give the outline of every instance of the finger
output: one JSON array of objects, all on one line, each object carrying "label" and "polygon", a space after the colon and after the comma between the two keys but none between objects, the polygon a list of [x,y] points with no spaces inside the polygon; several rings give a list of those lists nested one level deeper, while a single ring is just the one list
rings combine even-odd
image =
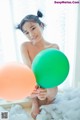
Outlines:
[{"label": "finger", "polygon": [[38,89],[40,87],[37,85],[35,85],[35,89]]},{"label": "finger", "polygon": [[40,93],[37,95],[42,96],[47,96],[47,94],[45,93]]},{"label": "finger", "polygon": [[35,90],[31,93],[38,94],[41,92]]},{"label": "finger", "polygon": [[47,96],[47,93],[40,93],[37,95],[43,96]]},{"label": "finger", "polygon": [[39,87],[40,90],[47,90],[47,89]]},{"label": "finger", "polygon": [[39,88],[38,91],[43,92],[47,92],[47,90],[45,89]]},{"label": "finger", "polygon": [[35,90],[34,91],[33,90],[31,94],[34,98],[34,96],[38,96],[39,94],[39,92]]},{"label": "finger", "polygon": [[38,91],[39,94],[47,94],[47,91]]},{"label": "finger", "polygon": [[38,96],[38,99],[41,100],[45,100],[46,99],[46,95],[45,97],[43,96]]},{"label": "finger", "polygon": [[39,95],[37,94],[32,93],[31,96],[31,98],[37,97]]},{"label": "finger", "polygon": [[38,96],[44,97],[48,95],[44,94],[46,95],[43,94],[38,94]]},{"label": "finger", "polygon": [[47,89],[41,88],[39,87],[40,90],[45,90]]}]

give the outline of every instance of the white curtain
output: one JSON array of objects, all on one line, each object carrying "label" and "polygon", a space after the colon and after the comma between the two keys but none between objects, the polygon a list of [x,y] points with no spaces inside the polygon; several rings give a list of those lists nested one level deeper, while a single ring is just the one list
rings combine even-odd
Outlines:
[{"label": "white curtain", "polygon": [[17,61],[22,62],[22,60],[20,52],[20,47],[21,43],[27,40],[27,39],[23,34],[21,31],[15,29],[15,27],[19,22],[20,24],[21,19],[28,14],[37,14],[37,10],[41,10],[43,12],[44,16],[41,20],[47,25],[45,29],[44,34],[45,39],[49,41],[50,42],[56,43],[60,46],[60,50],[64,52],[68,58],[70,63],[70,72],[66,80],[61,86],[73,86],[74,81],[75,63],[76,52],[75,48],[76,44],[77,26],[77,11],[78,5],[76,4],[74,5],[70,4],[56,4],[55,5],[54,0],[4,0],[0,2],[0,64],[4,64],[6,62],[13,61]]},{"label": "white curtain", "polygon": [[0,50],[1,54],[0,55],[0,59],[2,59],[2,60],[0,64],[3,64],[10,61],[16,61],[17,59],[16,53],[15,42],[14,32],[13,27],[13,22],[12,17],[11,13],[12,15],[11,11],[10,2],[9,0],[2,0],[4,1],[0,1],[0,44],[1,50],[0,48],[1,52]]}]

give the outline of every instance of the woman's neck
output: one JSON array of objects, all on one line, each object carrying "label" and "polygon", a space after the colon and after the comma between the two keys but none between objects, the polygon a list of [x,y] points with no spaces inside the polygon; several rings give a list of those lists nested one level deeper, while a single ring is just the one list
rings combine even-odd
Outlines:
[{"label": "woman's neck", "polygon": [[35,42],[34,46],[39,47],[44,47],[46,41],[42,38],[37,42]]},{"label": "woman's neck", "polygon": [[45,38],[41,38],[37,41],[32,42],[32,44],[36,47],[44,47],[45,46],[45,42],[47,42],[43,39]]}]

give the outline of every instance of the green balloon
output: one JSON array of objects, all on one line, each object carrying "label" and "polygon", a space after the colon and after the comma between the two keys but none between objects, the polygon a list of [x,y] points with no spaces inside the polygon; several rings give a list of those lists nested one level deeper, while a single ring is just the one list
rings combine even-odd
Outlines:
[{"label": "green balloon", "polygon": [[38,54],[37,55],[34,59],[32,65],[32,69],[36,78],[36,81],[39,86],[43,88],[53,88],[61,84],[66,78],[69,72],[69,62],[66,56],[60,51],[56,49],[50,48],[43,50]]}]

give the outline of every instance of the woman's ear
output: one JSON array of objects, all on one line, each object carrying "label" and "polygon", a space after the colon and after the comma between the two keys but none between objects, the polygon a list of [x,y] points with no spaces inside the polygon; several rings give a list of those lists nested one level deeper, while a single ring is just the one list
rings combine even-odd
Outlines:
[{"label": "woman's ear", "polygon": [[41,25],[40,25],[43,30],[44,28],[44,26],[42,22]]}]

